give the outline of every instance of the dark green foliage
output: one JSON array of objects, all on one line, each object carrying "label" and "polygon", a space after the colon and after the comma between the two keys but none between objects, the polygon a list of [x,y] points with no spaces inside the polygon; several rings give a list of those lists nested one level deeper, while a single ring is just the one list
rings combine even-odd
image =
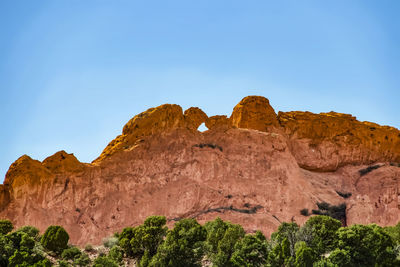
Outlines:
[{"label": "dark green foliage", "polygon": [[163,216],[150,216],[145,220],[144,224],[137,227],[131,227],[125,228],[119,236],[119,244],[125,253],[127,255],[131,257],[136,258],[140,261],[141,257],[148,251],[148,256],[150,258],[156,254],[158,248],[163,241],[168,229],[166,226],[166,218]]},{"label": "dark green foliage", "polygon": [[243,228],[239,225],[235,225],[228,222],[225,222],[219,218],[216,219],[205,224],[205,228],[207,232],[207,237],[205,245],[206,255],[212,262],[214,266],[229,266],[230,259],[234,250],[234,247],[237,241],[242,238],[245,234]]},{"label": "dark green foliage", "polygon": [[300,214],[304,216],[309,216],[310,214],[309,215],[309,210],[307,208],[303,208],[305,209],[300,210]]},{"label": "dark green foliage", "polygon": [[323,258],[313,264],[313,267],[338,267],[338,265],[334,264],[329,260],[325,258]]},{"label": "dark green foliage", "polygon": [[347,204],[343,203],[337,206],[333,205],[328,204],[330,203],[324,202],[318,202],[317,205],[319,209],[317,210],[312,210],[312,213],[316,215],[324,215],[329,216],[335,219],[339,220],[345,224],[346,222],[346,205]]},{"label": "dark green foliage", "polygon": [[295,223],[288,223],[284,222],[279,226],[278,230],[271,235],[271,241],[273,241],[278,243],[282,243],[285,238],[288,246],[289,252],[289,256],[294,257],[295,255],[295,245],[298,240],[297,234],[299,230],[299,226]]},{"label": "dark green foliage", "polygon": [[319,255],[330,251],[334,248],[335,242],[337,238],[336,232],[341,226],[341,222],[328,216],[314,216],[309,219],[302,228],[307,228],[311,234],[310,240],[303,240],[308,241],[307,244],[310,247]]},{"label": "dark green foliage", "polygon": [[231,256],[234,251],[234,247],[237,242],[243,237],[244,237],[245,233],[244,229],[239,225],[229,224],[225,232],[223,237],[218,244],[217,253],[211,258],[215,266],[231,266],[230,261]]},{"label": "dark green foliage", "polygon": [[67,261],[63,260],[60,260],[57,262],[59,267],[70,267],[71,266]]},{"label": "dark green foliage", "polygon": [[202,265],[200,262],[203,255],[203,244],[206,239],[207,233],[204,227],[199,224],[195,219],[183,219],[176,223],[174,228],[168,232],[165,242],[160,246],[157,253],[153,258],[149,266],[193,267]]},{"label": "dark green foliage", "polygon": [[90,259],[86,253],[81,253],[81,255],[80,256],[75,258],[74,263],[75,266],[88,266],[90,263]]},{"label": "dark green foliage", "polygon": [[383,166],[381,165],[374,165],[372,166],[368,166],[367,168],[359,170],[360,177],[361,176],[366,175],[368,173],[381,167]]},{"label": "dark green foliage", "polygon": [[351,261],[351,257],[349,253],[349,251],[336,248],[338,249],[336,249],[330,253],[328,260],[333,264],[335,264],[342,267],[351,267],[352,265]]},{"label": "dark green foliage", "polygon": [[27,235],[31,237],[37,241],[38,241],[39,234],[39,230],[36,228],[32,226],[24,226],[20,228],[16,231],[26,233]]},{"label": "dark green foliage", "polygon": [[305,242],[301,241],[296,244],[296,253],[295,266],[298,267],[312,267],[317,257],[317,255],[315,251],[311,248],[307,246]]},{"label": "dark green foliage", "polygon": [[108,253],[109,258],[113,259],[116,263],[121,263],[123,259],[123,249],[118,246],[113,246],[110,250],[109,255]]},{"label": "dark green foliage", "polygon": [[396,226],[392,226],[384,227],[385,232],[389,234],[392,238],[395,243],[395,244],[400,245],[400,221]]},{"label": "dark green foliage", "polygon": [[393,250],[394,243],[390,236],[379,226],[373,224],[371,225],[354,225],[350,227],[342,228],[338,229],[338,249],[344,250],[351,257],[350,264],[352,266],[362,266],[366,267],[371,266],[394,266],[396,255]]},{"label": "dark green foliage", "polygon": [[73,260],[78,257],[80,257],[81,253],[80,249],[79,249],[76,247],[69,247],[71,248],[64,249],[61,255],[62,258],[68,260]]},{"label": "dark green foliage", "polygon": [[118,267],[118,264],[113,260],[105,256],[101,256],[97,258],[96,258],[93,263],[93,267]]},{"label": "dark green foliage", "polygon": [[13,225],[11,221],[7,220],[0,220],[0,235],[4,235],[12,231],[13,227]]},{"label": "dark green foliage", "polygon": [[252,267],[263,266],[267,263],[268,251],[268,243],[265,237],[261,232],[257,231],[254,235],[247,235],[236,243],[234,248],[234,252],[231,258],[231,262],[233,266],[242,267]]},{"label": "dark green foliage", "polygon": [[41,240],[43,247],[47,249],[57,253],[61,253],[67,246],[69,238],[68,234],[63,227],[59,226],[49,226],[42,237]]}]

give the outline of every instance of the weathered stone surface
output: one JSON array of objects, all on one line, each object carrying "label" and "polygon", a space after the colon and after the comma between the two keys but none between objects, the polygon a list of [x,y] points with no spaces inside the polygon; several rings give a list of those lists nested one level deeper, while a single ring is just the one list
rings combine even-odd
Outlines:
[{"label": "weathered stone surface", "polygon": [[64,151],[60,151],[45,159],[42,163],[43,166],[47,168],[50,172],[54,173],[65,172],[77,172],[81,171],[85,168],[85,164],[81,163],[77,159],[73,154],[69,154]]},{"label": "weathered stone surface", "polygon": [[[208,118],[200,109],[192,108],[183,113],[178,105],[164,105],[149,110],[136,116],[126,124],[121,135],[111,142],[93,164],[80,163],[72,154],[60,151],[41,162],[24,155],[10,166],[4,185],[0,185],[0,218],[10,218],[17,227],[28,224],[37,226],[43,232],[50,224],[63,225],[70,234],[72,243],[82,245],[89,243],[97,244],[105,237],[127,226],[140,224],[149,215],[166,215],[170,225],[180,218],[193,217],[204,223],[218,216],[229,221],[242,224],[249,233],[258,229],[268,235],[284,221],[294,221],[301,224],[309,218],[300,215],[301,208],[316,209],[316,203],[324,201],[336,205],[345,202],[347,206],[347,223],[378,223],[382,225],[394,224],[400,220],[400,175],[399,144],[400,132],[396,129],[358,121],[353,116],[334,113],[316,114],[304,112],[279,113],[279,123],[267,99],[260,97],[247,97],[235,107],[231,119],[224,116],[212,116]],[[202,133],[194,129],[204,120],[209,130]],[[351,197],[344,199],[338,192],[352,193]]]},{"label": "weathered stone surface", "polygon": [[172,129],[186,126],[181,106],[170,104],[166,104],[155,108],[151,108],[137,115],[129,121],[123,128],[122,135],[117,136],[116,138],[109,143],[102,153],[94,162],[99,162],[112,155],[117,152],[129,149],[136,145],[139,140],[143,137],[170,130]]},{"label": "weathered stone surface", "polygon": [[290,137],[291,149],[293,154],[301,167],[312,170],[323,171],[332,171],[347,164],[370,164],[374,162],[381,162],[400,161],[400,132],[393,127],[383,126],[368,122],[359,122],[351,115],[332,112],[328,113],[315,114],[308,112],[279,112],[278,117],[280,123]]},{"label": "weathered stone surface", "polygon": [[271,126],[275,127],[279,126],[276,113],[269,103],[269,100],[264,97],[258,96],[248,96],[239,102],[234,108],[231,117],[232,122],[233,126],[240,128],[244,128],[257,130],[262,131],[267,131]]},{"label": "weathered stone surface", "polygon": [[188,128],[193,130],[197,130],[200,125],[205,122],[208,118],[208,117],[200,108],[196,107],[191,107],[184,112],[184,117]]},{"label": "weathered stone surface", "polygon": [[228,129],[233,127],[232,124],[231,120],[225,115],[217,115],[208,118],[205,123],[206,127],[211,130],[220,129]]}]

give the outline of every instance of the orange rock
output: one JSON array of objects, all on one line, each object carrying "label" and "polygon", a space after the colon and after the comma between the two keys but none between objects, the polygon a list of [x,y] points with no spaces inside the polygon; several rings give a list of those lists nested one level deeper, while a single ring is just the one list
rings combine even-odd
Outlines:
[{"label": "orange rock", "polygon": [[227,129],[232,128],[231,120],[225,115],[217,115],[208,118],[205,123],[206,127],[210,130],[219,129]]},{"label": "orange rock", "polygon": [[[400,221],[400,149],[399,145],[400,133],[397,129],[365,122],[360,122],[350,115],[336,113],[280,112],[278,118],[266,98],[253,96],[245,98],[234,108],[231,118],[224,116],[213,116],[209,118],[198,108],[190,108],[183,114],[179,106],[166,104],[146,111],[136,116],[125,125],[121,135],[116,137],[105,149],[95,164],[80,163],[74,156],[63,151],[58,152],[41,162],[24,155],[10,166],[4,185],[0,185],[0,218],[10,218],[16,227],[24,225],[33,225],[43,231],[50,225],[63,225],[69,233],[73,244],[83,245],[89,243],[98,244],[105,237],[125,227],[141,224],[147,216],[161,214],[166,216],[170,226],[179,218],[194,217],[203,223],[218,216],[229,221],[242,224],[248,233],[259,229],[269,236],[284,221],[294,221],[300,224],[309,219],[299,214],[302,209],[316,209],[316,203],[324,201],[334,205],[347,203],[347,223],[368,223],[375,222],[385,226]],[[209,129],[203,133],[195,130],[203,120]],[[352,193],[351,197],[345,199],[337,192]]]},{"label": "orange rock", "polygon": [[233,126],[240,128],[254,129],[261,131],[268,131],[271,126],[278,127],[279,125],[276,114],[274,110],[270,105],[268,100],[264,97],[258,96],[248,96],[241,100],[234,108],[230,119],[231,119]]},{"label": "orange rock", "polygon": [[184,116],[185,120],[187,123],[187,127],[192,130],[197,130],[200,125],[205,122],[208,118],[208,117],[200,108],[196,107],[191,107],[184,112]]},{"label": "orange rock", "polygon": [[47,158],[42,162],[43,166],[45,167],[49,170],[54,173],[63,172],[72,172],[81,171],[84,169],[85,165],[77,160],[77,159],[73,154],[69,154],[62,150]]},{"label": "orange rock", "polygon": [[281,125],[289,136],[291,141],[291,149],[300,166],[309,170],[331,171],[347,164],[368,164],[379,161],[383,162],[400,161],[400,131],[392,127],[382,126],[368,122],[359,122],[351,115],[332,112],[326,113],[315,114],[308,112],[279,112],[278,118]]},{"label": "orange rock", "polygon": [[122,134],[108,144],[99,157],[93,163],[97,163],[119,151],[130,149],[135,145],[137,141],[144,137],[165,131],[186,126],[181,106],[170,104],[165,104],[158,107],[148,109],[148,110],[137,115],[129,121],[123,128]]}]

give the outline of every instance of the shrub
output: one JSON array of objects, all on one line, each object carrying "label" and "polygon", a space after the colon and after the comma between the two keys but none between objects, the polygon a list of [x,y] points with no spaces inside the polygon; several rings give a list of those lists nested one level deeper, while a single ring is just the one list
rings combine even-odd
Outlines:
[{"label": "shrub", "polygon": [[344,193],[346,192],[336,191],[336,193],[340,196],[345,199],[349,198],[349,197],[353,194],[349,192]]},{"label": "shrub", "polygon": [[109,238],[104,238],[103,241],[103,245],[108,248],[111,248],[118,244],[118,238],[116,237],[107,237]]},{"label": "shrub", "polygon": [[63,260],[58,260],[58,262],[57,262],[59,267],[70,267],[71,266],[67,261]]},{"label": "shrub", "polygon": [[11,221],[7,220],[0,220],[0,234],[4,235],[12,231],[13,227],[13,225]]},{"label": "shrub", "polygon": [[24,226],[22,227],[17,230],[18,232],[22,232],[28,234],[28,236],[29,236],[35,239],[36,240],[38,239],[39,235],[39,231],[36,227],[30,226]]},{"label": "shrub", "polygon": [[74,260],[76,257],[81,255],[81,251],[76,247],[72,247],[70,248],[64,249],[64,250],[61,255],[62,258],[68,260]]},{"label": "shrub", "polygon": [[207,233],[203,226],[202,226],[194,219],[183,219],[176,223],[173,229],[169,231],[164,242],[160,246],[156,254],[151,261],[150,266],[173,266],[180,267],[193,266],[201,266],[201,260],[203,256],[203,243],[206,239]]},{"label": "shrub", "polygon": [[51,251],[58,253],[62,252],[67,246],[69,238],[68,234],[63,227],[59,226],[49,226],[42,237],[41,240],[43,247]]},{"label": "shrub", "polygon": [[90,252],[93,251],[93,246],[91,244],[87,244],[84,249],[86,252]]},{"label": "shrub", "polygon": [[381,167],[383,166],[381,165],[375,165],[371,166],[368,166],[367,168],[359,170],[360,177],[361,176],[366,175],[368,173],[372,171]]},{"label": "shrub", "polygon": [[123,258],[123,249],[118,246],[113,246],[108,254],[109,258],[113,259],[115,262],[120,263],[122,262]]},{"label": "shrub", "polygon": [[309,210],[307,208],[303,208],[305,209],[300,210],[300,214],[304,216],[309,216],[310,214],[309,215]]},{"label": "shrub", "polygon": [[325,215],[341,221],[345,224],[346,222],[346,204],[344,203],[341,204],[336,206],[334,205],[330,205],[329,203],[325,202],[318,202],[317,205],[319,209],[317,210],[312,210],[312,214],[319,215]]},{"label": "shrub", "polygon": [[88,266],[90,264],[90,260],[89,256],[85,253],[81,253],[81,255],[77,258],[74,260],[74,265],[77,266]]}]

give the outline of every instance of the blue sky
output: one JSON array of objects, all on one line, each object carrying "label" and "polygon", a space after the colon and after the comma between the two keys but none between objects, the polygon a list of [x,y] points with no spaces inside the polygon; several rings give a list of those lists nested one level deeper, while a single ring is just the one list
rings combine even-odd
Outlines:
[{"label": "blue sky", "polygon": [[362,0],[312,1],[204,1],[48,0],[5,0],[0,2],[0,183],[11,163],[24,153],[40,160],[62,149],[75,154],[80,161],[89,162],[99,155],[108,142],[121,132],[123,126],[131,117],[151,107],[166,103],[176,103],[183,107],[198,106],[209,115],[230,114],[235,104],[246,95],[262,95],[268,98],[276,111],[307,110],[318,113],[332,110],[355,115],[358,119],[371,121],[400,128],[399,104],[400,92],[400,2],[395,0],[377,1]]}]

